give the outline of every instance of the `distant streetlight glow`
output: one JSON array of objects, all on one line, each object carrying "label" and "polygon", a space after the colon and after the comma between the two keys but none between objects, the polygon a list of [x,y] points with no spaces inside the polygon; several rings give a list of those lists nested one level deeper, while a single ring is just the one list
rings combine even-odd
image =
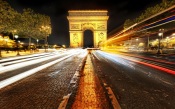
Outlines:
[{"label": "distant streetlight glow", "polygon": [[13,36],[17,39],[18,37],[18,35]]},{"label": "distant streetlight glow", "polygon": [[[19,52],[19,42],[21,41],[17,41],[17,56],[20,55]],[[17,40],[19,36],[17,35],[15,35],[15,37]]]},{"label": "distant streetlight glow", "polygon": [[159,33],[160,35],[158,36],[162,36],[162,40],[163,38],[163,33],[164,29],[159,29]]},{"label": "distant streetlight glow", "polygon": [[164,34],[162,33],[158,33],[159,36],[162,36]]},{"label": "distant streetlight glow", "polygon": [[163,34],[162,29],[159,29],[160,32],[158,34],[159,38],[158,49],[157,55],[158,53],[158,55],[161,54],[160,47],[160,37],[162,36],[163,39]]},{"label": "distant streetlight glow", "polygon": [[38,39],[36,40],[37,42],[36,48],[38,48],[38,44],[39,40]]}]

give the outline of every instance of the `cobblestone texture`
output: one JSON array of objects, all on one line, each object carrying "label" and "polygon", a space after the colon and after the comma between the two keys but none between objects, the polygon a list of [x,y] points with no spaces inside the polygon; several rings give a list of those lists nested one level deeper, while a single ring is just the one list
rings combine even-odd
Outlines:
[{"label": "cobblestone texture", "polygon": [[88,55],[85,65],[83,73],[83,76],[80,78],[79,85],[76,97],[75,96],[75,100],[71,108],[72,109],[110,109],[106,98],[105,93],[102,86],[101,86],[100,82],[94,72],[93,66],[90,57],[90,55]]},{"label": "cobblestone texture", "polygon": [[69,93],[69,89],[70,81],[76,70],[83,58],[78,57],[78,55],[71,58],[67,59],[39,72],[11,85],[2,90],[0,90],[0,109],[57,109],[59,105],[62,100],[63,96],[67,95]]}]

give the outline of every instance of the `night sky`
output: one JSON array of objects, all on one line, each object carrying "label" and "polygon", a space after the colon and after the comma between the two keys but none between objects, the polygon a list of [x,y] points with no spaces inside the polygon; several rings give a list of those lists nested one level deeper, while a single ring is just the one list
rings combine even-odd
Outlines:
[{"label": "night sky", "polygon": [[111,32],[112,30],[116,28],[121,27],[126,19],[133,19],[138,16],[148,7],[153,6],[157,3],[161,3],[161,0],[61,0],[34,0],[6,0],[14,9],[20,12],[25,8],[30,8],[34,10],[34,12],[44,14],[50,16],[51,20],[52,32],[48,39],[49,44],[62,44],[69,45],[69,30],[67,17],[68,15],[68,10],[95,10],[104,10],[102,9],[108,10],[108,14],[109,18],[107,22],[108,24],[108,28],[107,33]]}]

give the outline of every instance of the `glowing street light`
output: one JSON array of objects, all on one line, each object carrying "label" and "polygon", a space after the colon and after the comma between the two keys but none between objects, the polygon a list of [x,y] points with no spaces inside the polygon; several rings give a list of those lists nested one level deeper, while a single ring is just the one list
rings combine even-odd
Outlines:
[{"label": "glowing street light", "polygon": [[37,38],[36,42],[37,40],[37,44],[38,46],[38,41],[39,41]]},{"label": "glowing street light", "polygon": [[138,42],[138,40],[140,39],[136,38],[136,43],[137,49],[139,45]]},{"label": "glowing street light", "polygon": [[[19,52],[19,42],[21,41],[17,41],[17,56],[20,55]],[[18,35],[15,35],[15,38],[18,39]]]},{"label": "glowing street light", "polygon": [[36,40],[37,42],[36,48],[38,48],[38,44],[39,40],[38,39]]},{"label": "glowing street light", "polygon": [[161,32],[158,33],[159,38],[158,51],[157,53],[158,55],[161,54],[160,47],[160,37],[162,36],[163,38],[163,33]]},{"label": "glowing street light", "polygon": [[164,29],[159,29],[159,34],[162,38],[163,40],[163,35]]},{"label": "glowing street light", "polygon": [[18,37],[18,35],[13,36],[17,39]]}]

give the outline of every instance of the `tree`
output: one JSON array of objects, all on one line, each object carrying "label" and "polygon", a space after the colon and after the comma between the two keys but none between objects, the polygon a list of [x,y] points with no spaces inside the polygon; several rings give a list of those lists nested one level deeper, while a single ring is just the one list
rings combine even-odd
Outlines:
[{"label": "tree", "polygon": [[[164,10],[174,5],[175,4],[175,0],[162,0],[162,3],[156,5],[152,7],[148,7],[142,14],[133,20],[129,20],[127,19],[124,24],[124,28],[127,28],[134,24],[143,20],[150,17],[151,16]],[[164,15],[166,16],[166,12]]]},{"label": "tree", "polygon": [[12,8],[11,7],[6,1],[0,0],[0,32],[9,32],[13,33],[15,31],[20,37],[27,38],[42,39],[50,35],[51,33],[51,24],[50,17],[45,15],[36,13],[31,9],[29,8],[25,9],[24,8],[22,13],[20,13],[16,11]]},{"label": "tree", "polygon": [[129,19],[127,19],[124,23],[124,29],[128,28],[130,26],[133,24],[131,20]]},{"label": "tree", "polygon": [[11,27],[11,24],[13,20],[11,20],[15,17],[15,13],[16,13],[14,9],[12,8],[11,7],[6,1],[0,0],[0,32],[6,32],[10,31]]}]

